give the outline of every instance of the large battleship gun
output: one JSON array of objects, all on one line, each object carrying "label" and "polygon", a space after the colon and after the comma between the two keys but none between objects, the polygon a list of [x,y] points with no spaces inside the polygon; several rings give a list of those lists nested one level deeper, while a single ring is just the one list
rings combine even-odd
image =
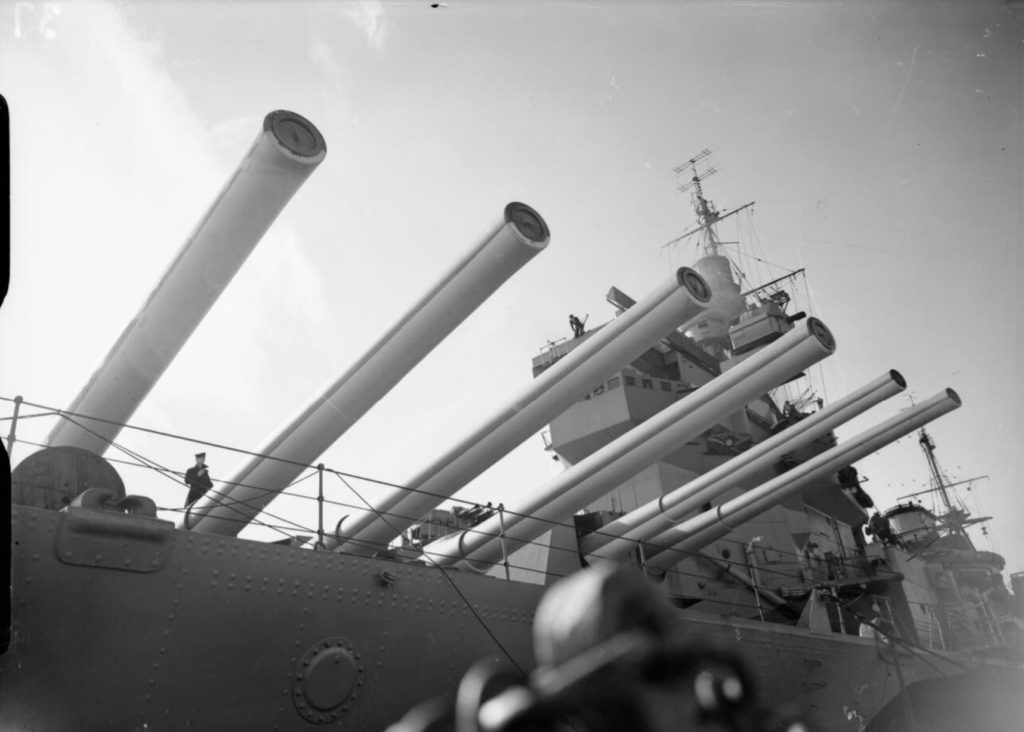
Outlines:
[{"label": "large battleship gun", "polygon": [[225,480],[225,489],[207,494],[194,505],[181,525],[201,533],[235,535],[368,411],[509,278],[549,244],[550,234],[547,224],[533,208],[514,201],[505,207],[500,221],[411,306],[407,312],[347,370],[319,392],[263,444],[258,453],[242,461]]},{"label": "large battleship gun", "polygon": [[832,473],[865,457],[933,420],[959,407],[962,401],[953,389],[946,390],[865,431],[843,444],[826,451],[758,487],[720,505],[686,520],[654,539],[656,547],[671,547],[648,560],[646,566],[650,572],[664,572],[678,561],[681,553],[696,551],[727,535],[738,526],[777,504],[813,480]]},{"label": "large battleship gun", "polygon": [[259,135],[209,209],[205,213],[135,317],[131,321],[46,440],[50,447],[76,447],[102,456],[131,417],[289,201],[326,156],[326,142],[316,127],[302,116],[289,111],[275,111],[266,115]]},{"label": "large battleship gun", "polygon": [[902,391],[907,385],[901,374],[893,370],[766,439],[737,456],[668,493],[605,525],[601,529],[582,538],[580,544],[581,553],[592,560],[616,558],[636,547],[639,542],[648,541],[668,530],[707,503],[733,488],[744,486],[784,459],[789,454],[828,434],[833,429],[882,401]]},{"label": "large battleship gun", "polygon": [[424,554],[432,563],[485,570],[493,563],[549,530],[552,522],[564,520],[615,486],[671,452],[713,424],[721,415],[730,413],[796,373],[832,354],[836,344],[831,332],[821,321],[811,317],[801,328],[794,329],[745,361],[657,414],[565,471],[511,506],[508,517],[498,515],[460,533],[446,536],[425,547]]},{"label": "large battleship gun", "polygon": [[[406,483],[404,489],[390,493],[374,506],[375,512],[348,517],[340,524],[338,540],[342,549],[357,552],[382,547],[425,513],[456,492],[569,406],[596,383],[636,357],[666,334],[692,320],[703,312],[711,298],[711,291],[705,280],[694,270],[683,267],[616,320],[578,340],[573,350],[545,370],[493,413],[469,430],[464,437]],[[391,514],[386,522],[379,518],[384,512]]]}]

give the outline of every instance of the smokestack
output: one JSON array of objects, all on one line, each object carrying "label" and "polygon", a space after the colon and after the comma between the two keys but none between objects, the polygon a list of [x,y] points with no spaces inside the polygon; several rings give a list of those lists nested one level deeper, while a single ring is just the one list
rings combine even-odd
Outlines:
[{"label": "smokestack", "polygon": [[137,315],[132,319],[92,377],[66,410],[80,416],[60,420],[47,438],[47,445],[78,447],[102,455],[120,432],[121,424],[128,421],[290,199],[327,154],[324,139],[313,124],[294,112],[276,111],[266,115],[261,133],[226,185],[175,258]]},{"label": "smokestack", "polygon": [[780,502],[810,482],[830,474],[865,457],[938,417],[960,407],[960,397],[951,389],[947,389],[862,433],[847,442],[824,452],[767,482],[711,510],[703,512],[655,538],[652,543],[656,546],[669,547],[647,560],[646,567],[650,572],[663,572],[684,557],[679,553],[696,551],[725,536],[736,528]]},{"label": "smokestack", "polygon": [[834,352],[835,342],[827,326],[811,317],[802,327],[795,328],[744,361],[653,416],[630,431],[571,467],[500,516],[493,516],[471,529],[439,539],[424,548],[424,554],[440,565],[461,564],[475,570],[500,559],[503,545],[511,552],[549,530],[552,522],[563,521],[585,505],[668,454],[725,415],[730,414],[790,377]]},{"label": "smokestack", "polygon": [[375,505],[376,511],[390,514],[386,523],[370,512],[350,516],[344,519],[339,530],[342,549],[353,552],[369,552],[375,547],[382,547],[421,516],[457,491],[579,399],[582,395],[639,355],[652,344],[702,312],[710,297],[710,291],[704,280],[693,270],[683,267],[646,297],[592,335],[522,389],[508,404],[503,406],[407,483],[407,490],[391,492]]},{"label": "smokestack", "polygon": [[423,296],[361,359],[311,401],[257,451],[272,458],[248,457],[224,480],[224,490],[210,491],[194,504],[182,522],[185,527],[204,533],[235,535],[357,421],[505,281],[547,246],[550,237],[547,225],[536,211],[521,202],[506,205],[502,220]]},{"label": "smokestack", "polygon": [[799,449],[884,400],[902,391],[906,385],[902,376],[895,370],[891,371],[814,414],[799,421],[712,470],[695,478],[681,487],[605,525],[598,531],[584,537],[580,544],[581,554],[594,558],[615,558],[636,546],[637,542],[646,541],[670,529],[690,513],[729,489],[743,484],[758,473],[774,464],[787,453]]}]

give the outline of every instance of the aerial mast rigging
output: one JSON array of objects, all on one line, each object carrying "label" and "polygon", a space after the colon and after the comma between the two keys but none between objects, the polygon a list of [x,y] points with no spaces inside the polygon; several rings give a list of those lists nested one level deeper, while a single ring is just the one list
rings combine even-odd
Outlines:
[{"label": "aerial mast rigging", "polygon": [[[950,532],[962,537],[973,550],[975,547],[965,529],[969,526],[986,522],[990,517],[971,518],[969,513],[962,505],[955,505],[950,494],[953,487],[967,483],[969,491],[974,481],[986,476],[981,476],[951,483],[940,467],[935,452],[935,443],[923,427],[919,432],[919,442],[924,452],[929,467],[931,487],[927,490],[903,496],[899,499],[913,497],[929,493],[938,493],[946,512],[940,517]],[[983,526],[982,531],[987,534]]]},{"label": "aerial mast rigging", "polygon": [[712,153],[711,148],[705,148],[689,160],[672,169],[677,176],[685,175],[689,168],[691,177],[689,181],[676,187],[679,191],[685,193],[689,192],[697,217],[698,225],[665,244],[663,248],[673,245],[698,233],[703,233],[702,241],[705,256],[719,254],[718,248],[721,243],[714,228],[715,224],[753,205],[752,201],[738,208],[723,213],[718,211],[713,202],[705,198],[701,182],[718,172],[714,167],[709,166],[702,171],[698,171],[698,163],[706,160]]}]

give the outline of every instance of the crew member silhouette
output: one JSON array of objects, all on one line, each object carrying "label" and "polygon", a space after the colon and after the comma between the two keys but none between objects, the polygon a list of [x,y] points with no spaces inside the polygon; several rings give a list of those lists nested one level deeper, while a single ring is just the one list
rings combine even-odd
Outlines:
[{"label": "crew member silhouette", "polygon": [[572,329],[575,338],[582,336],[584,331],[584,324],[573,314],[569,314],[569,323]]},{"label": "crew member silhouette", "polygon": [[197,453],[195,456],[196,461],[194,466],[188,469],[185,474],[184,481],[189,488],[188,494],[185,505],[186,508],[192,504],[208,490],[214,486],[208,472],[208,466],[205,465],[205,453]]}]

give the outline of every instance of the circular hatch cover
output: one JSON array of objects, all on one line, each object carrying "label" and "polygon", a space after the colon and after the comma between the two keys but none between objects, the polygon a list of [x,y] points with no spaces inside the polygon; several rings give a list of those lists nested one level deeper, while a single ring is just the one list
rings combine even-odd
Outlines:
[{"label": "circular hatch cover", "polygon": [[340,637],[331,637],[323,640],[311,647],[300,660],[296,669],[292,696],[297,710],[307,721],[320,724],[333,722],[350,709],[356,699],[363,684],[363,666],[350,641]]}]

